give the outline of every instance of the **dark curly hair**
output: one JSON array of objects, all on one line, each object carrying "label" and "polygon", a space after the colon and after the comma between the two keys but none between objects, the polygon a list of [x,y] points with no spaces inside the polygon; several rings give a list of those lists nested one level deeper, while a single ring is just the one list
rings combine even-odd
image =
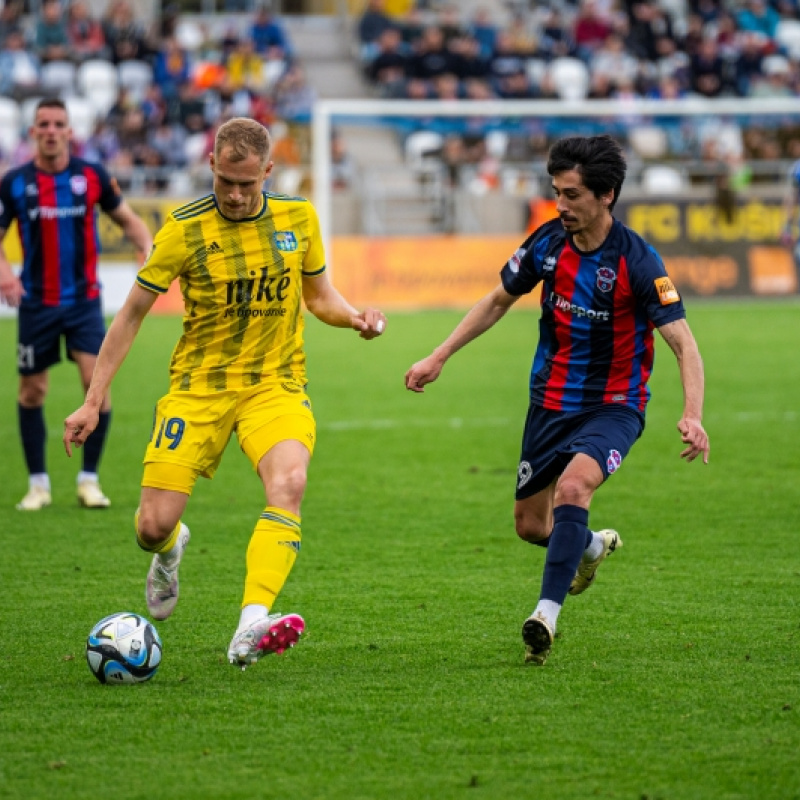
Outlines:
[{"label": "dark curly hair", "polygon": [[612,190],[615,196],[609,206],[609,212],[613,209],[619,197],[626,173],[626,162],[621,146],[609,134],[588,137],[569,137],[558,140],[551,148],[548,159],[547,170],[550,176],[575,169],[581,176],[584,185],[598,198]]}]

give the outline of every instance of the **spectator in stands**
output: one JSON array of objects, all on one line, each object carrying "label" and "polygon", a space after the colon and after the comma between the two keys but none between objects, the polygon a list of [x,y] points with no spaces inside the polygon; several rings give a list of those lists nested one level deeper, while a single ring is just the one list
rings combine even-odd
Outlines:
[{"label": "spectator in stands", "polygon": [[356,177],[356,169],[355,164],[347,148],[342,136],[338,131],[334,130],[331,139],[331,180],[334,189],[344,189],[349,188],[353,184]]},{"label": "spectator in stands", "polygon": [[762,34],[750,31],[744,31],[739,34],[739,53],[734,62],[735,66],[735,91],[738,96],[745,97],[749,95],[753,85],[762,75],[762,66],[764,58],[764,47],[767,41]]},{"label": "spectator in stands", "polygon": [[585,60],[603,43],[612,30],[610,22],[602,16],[598,8],[596,0],[583,0],[583,1],[573,23],[572,36],[578,55]]},{"label": "spectator in stands", "polygon": [[659,38],[673,39],[674,35],[670,18],[655,0],[637,0],[632,4],[629,19],[629,31],[626,43],[628,49],[633,56],[637,58],[653,61],[659,57],[657,42]]},{"label": "spectator in stands", "polygon": [[434,98],[429,82],[420,78],[412,78],[407,79],[405,90],[407,99],[416,100],[428,100]]},{"label": "spectator in stands", "polygon": [[453,66],[455,73],[461,82],[474,78],[486,80],[489,76],[489,61],[482,55],[480,43],[473,36],[466,34],[461,37],[451,39],[450,48],[453,59]]},{"label": "spectator in stands", "polygon": [[384,97],[396,97],[402,94],[408,63],[408,57],[402,50],[401,34],[397,28],[391,27],[383,31],[380,37],[377,54],[368,65],[366,69],[369,80],[376,86]]},{"label": "spectator in stands", "polygon": [[45,0],[41,8],[41,14],[36,26],[35,44],[39,57],[43,64],[50,61],[65,60],[69,58],[69,41],[66,23],[63,17],[60,0]]},{"label": "spectator in stands", "polygon": [[745,7],[737,15],[737,22],[740,30],[760,32],[770,40],[774,40],[777,27],[780,20],[780,14],[764,0],[747,0]]},{"label": "spectator in stands", "polygon": [[163,41],[155,57],[153,64],[153,80],[159,87],[165,100],[168,104],[178,99],[180,87],[189,82],[190,74],[190,63],[188,54],[174,37]]},{"label": "spectator in stands", "polygon": [[656,45],[658,56],[654,64],[656,82],[662,78],[667,77],[673,78],[679,82],[683,91],[688,89],[691,81],[690,70],[690,58],[686,53],[678,49],[677,41],[666,36],[657,38]]},{"label": "spectator in stands", "polygon": [[498,29],[492,20],[489,10],[485,7],[477,8],[471,21],[467,27],[467,33],[477,41],[479,45],[480,55],[487,61],[494,51],[496,38]]},{"label": "spectator in stands", "polygon": [[686,29],[681,40],[681,48],[690,58],[695,56],[699,52],[701,44],[705,37],[704,30],[705,23],[700,15],[694,14],[690,14],[686,20]]},{"label": "spectator in stands", "polygon": [[507,31],[503,30],[498,33],[496,40],[495,50],[489,61],[488,77],[494,89],[499,95],[503,95],[502,85],[509,77],[526,74],[527,57],[517,51],[511,36]]},{"label": "spectator in stands", "polygon": [[723,60],[719,54],[717,45],[715,40],[711,38],[706,38],[702,41],[698,53],[691,59],[691,87],[694,92],[705,97],[713,98],[721,96],[726,88]]},{"label": "spectator in stands", "polygon": [[625,44],[619,34],[611,33],[599,48],[594,51],[589,61],[589,67],[593,76],[603,74],[616,80],[625,79],[633,82],[639,74],[639,60],[625,50]]},{"label": "spectator in stands", "polygon": [[791,65],[786,58],[780,55],[772,55],[764,62],[764,74],[750,84],[749,97],[775,98],[780,97],[794,97],[796,93],[793,86]]},{"label": "spectator in stands", "polygon": [[3,4],[0,10],[0,43],[5,42],[9,33],[14,32],[21,33],[25,38],[25,32],[22,20],[22,12],[23,8],[22,3],[18,0],[7,0]]},{"label": "spectator in stands", "polygon": [[101,23],[92,17],[88,6],[85,0],[73,0],[68,9],[66,26],[70,50],[74,58],[80,62],[88,59],[99,58],[108,58],[110,54],[106,45]]},{"label": "spectator in stands", "polygon": [[455,3],[446,3],[440,7],[438,17],[437,26],[441,31],[444,43],[447,48],[450,48],[452,41],[460,38],[464,36],[466,32],[461,20],[460,8]]},{"label": "spectator in stands", "polygon": [[[171,124],[165,121],[157,127],[148,129],[147,145],[151,152],[158,155],[158,161],[160,166],[173,170],[181,169],[186,166],[186,158],[185,147],[187,135],[185,129],[178,125]],[[154,159],[150,155],[151,163]]]},{"label": "spectator in stands", "polygon": [[574,50],[574,42],[559,8],[555,6],[550,8],[542,23],[539,46],[540,54],[549,59],[571,55]]},{"label": "spectator in stands", "polygon": [[520,11],[516,11],[513,15],[510,24],[506,29],[509,34],[513,48],[521,55],[527,57],[531,57],[536,54],[538,47],[538,38],[536,33],[529,21],[529,15],[525,14]]},{"label": "spectator in stands", "polygon": [[410,58],[408,68],[410,76],[425,80],[429,80],[441,74],[454,72],[455,66],[453,54],[446,48],[441,30],[436,26],[429,26],[424,31],[422,37],[416,44],[415,50]]},{"label": "spectator in stands", "polygon": [[40,66],[38,58],[26,48],[26,43],[22,31],[12,29],[7,35],[0,54],[0,94],[19,100],[35,95],[38,91],[40,72]]},{"label": "spectator in stands", "polygon": [[431,82],[433,88],[434,98],[441,101],[451,101],[460,99],[461,95],[459,82],[457,77],[451,73],[444,73],[433,78]]},{"label": "spectator in stands", "polygon": [[84,144],[82,156],[86,160],[107,165],[117,158],[121,148],[119,138],[115,128],[104,119],[99,119],[96,123],[94,131]]},{"label": "spectator in stands", "polygon": [[290,122],[309,122],[313,106],[316,99],[316,93],[307,80],[305,72],[301,66],[296,63],[290,66],[274,87],[273,97],[276,115]]},{"label": "spectator in stands", "polygon": [[360,46],[360,54],[362,62],[368,65],[377,55],[379,51],[379,43],[385,31],[398,27],[385,10],[385,0],[368,0],[366,7],[358,22],[357,33]]},{"label": "spectator in stands", "polygon": [[115,64],[128,59],[143,59],[149,54],[144,31],[134,17],[133,11],[128,0],[112,0],[107,9],[102,21],[103,31],[106,43],[109,49],[111,60]]},{"label": "spectator in stands", "polygon": [[255,50],[255,43],[248,37],[243,37],[234,48],[227,61],[227,75],[228,85],[234,90],[246,89],[256,92],[261,91],[265,86],[265,78],[262,58]]},{"label": "spectator in stands", "polygon": [[475,100],[483,100],[496,99],[497,96],[488,80],[476,78],[470,78],[464,81],[464,95],[466,99]]},{"label": "spectator in stands", "polygon": [[278,51],[281,58],[288,61],[292,59],[292,50],[289,38],[283,27],[268,6],[262,5],[257,12],[250,29],[250,37],[254,44],[257,53],[264,56],[271,52]]},{"label": "spectator in stands", "polygon": [[128,152],[132,157],[134,164],[139,165],[143,163],[145,149],[147,145],[148,130],[145,117],[140,108],[133,107],[127,110],[122,117],[118,130],[119,140],[121,150]]}]

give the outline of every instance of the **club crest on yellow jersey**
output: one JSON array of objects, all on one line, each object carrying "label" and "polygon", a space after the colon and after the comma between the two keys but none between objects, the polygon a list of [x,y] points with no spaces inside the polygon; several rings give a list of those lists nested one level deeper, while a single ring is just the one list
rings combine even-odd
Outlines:
[{"label": "club crest on yellow jersey", "polygon": [[297,240],[293,231],[278,231],[274,233],[274,240],[279,251],[286,252],[293,252],[297,250],[298,246]]}]

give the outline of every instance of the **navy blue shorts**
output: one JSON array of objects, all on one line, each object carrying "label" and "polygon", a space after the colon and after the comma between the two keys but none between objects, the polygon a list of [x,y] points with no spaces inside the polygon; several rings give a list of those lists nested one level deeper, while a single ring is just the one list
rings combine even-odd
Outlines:
[{"label": "navy blue shorts", "polygon": [[516,490],[516,500],[523,500],[546,488],[561,475],[575,454],[584,453],[596,460],[603,472],[604,480],[617,470],[644,428],[644,417],[630,407],[607,404],[583,412],[569,413],[548,410],[538,406],[529,406],[523,438]]},{"label": "navy blue shorts", "polygon": [[106,332],[100,298],[94,300],[82,301],[71,306],[57,306],[19,307],[18,312],[18,371],[20,375],[38,374],[61,361],[61,338],[65,340],[67,357],[73,360],[70,353],[74,351],[97,355]]}]

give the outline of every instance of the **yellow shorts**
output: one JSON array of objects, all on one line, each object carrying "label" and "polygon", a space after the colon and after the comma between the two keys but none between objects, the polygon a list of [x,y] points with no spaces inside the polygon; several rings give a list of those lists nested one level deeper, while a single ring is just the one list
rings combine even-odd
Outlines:
[{"label": "yellow shorts", "polygon": [[279,441],[298,440],[313,453],[316,436],[316,427],[310,401],[301,385],[289,380],[240,390],[231,390],[211,394],[171,392],[159,400],[156,407],[152,434],[143,460],[145,465],[142,486],[172,490],[190,494],[198,476],[213,477],[231,436],[235,432],[241,447],[255,469],[263,456]]}]

